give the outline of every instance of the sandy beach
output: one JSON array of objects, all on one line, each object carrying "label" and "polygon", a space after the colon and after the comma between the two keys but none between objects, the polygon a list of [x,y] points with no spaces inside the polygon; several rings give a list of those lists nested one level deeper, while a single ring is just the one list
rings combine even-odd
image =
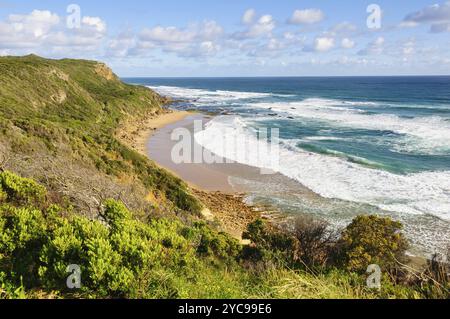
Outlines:
[{"label": "sandy beach", "polygon": [[[239,164],[217,164],[195,163],[174,163],[171,157],[173,147],[179,142],[171,139],[172,132],[179,128],[187,129],[193,133],[193,125],[194,121],[202,121],[205,125],[212,117],[201,113],[182,116],[184,112],[179,115],[180,121],[173,117],[171,123],[167,122],[165,126],[162,126],[149,137],[146,145],[147,155],[161,166],[170,171],[179,177],[184,180],[194,188],[206,191],[218,191],[230,194],[242,192],[244,190],[231,186],[229,178],[234,173],[241,175],[247,171],[256,169]],[[193,138],[191,141],[192,148],[199,147]],[[203,153],[203,148],[200,148]]]},{"label": "sandy beach", "polygon": [[245,176],[258,174],[259,169],[239,164],[200,164],[190,163],[175,164],[170,157],[173,146],[178,142],[171,139],[171,134],[175,128],[186,128],[192,132],[195,119],[206,123],[213,117],[209,115],[185,111],[164,110],[162,114],[154,114],[138,119],[130,119],[116,134],[120,140],[152,160],[158,165],[185,181],[190,187],[192,192],[205,206],[203,213],[204,218],[218,223],[221,229],[236,238],[242,241],[242,234],[249,223],[261,216],[267,217],[268,213],[260,207],[255,207],[244,203],[245,190],[230,183],[230,176]]},{"label": "sandy beach", "polygon": [[148,155],[147,142],[151,136],[155,133],[155,131],[165,126],[183,119],[192,114],[194,112],[180,111],[174,111],[167,109],[160,113],[152,113],[139,119],[133,118],[123,124],[121,128],[116,133],[119,139],[129,146],[146,156]]}]

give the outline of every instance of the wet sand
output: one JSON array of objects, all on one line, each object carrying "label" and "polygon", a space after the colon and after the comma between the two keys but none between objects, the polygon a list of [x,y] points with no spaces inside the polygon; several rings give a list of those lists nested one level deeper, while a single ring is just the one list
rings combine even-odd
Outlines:
[{"label": "wet sand", "polygon": [[[148,156],[162,167],[168,170],[188,183],[194,188],[206,191],[218,191],[229,194],[244,192],[245,190],[239,187],[231,185],[230,180],[231,176],[243,177],[252,176],[259,173],[259,169],[245,165],[234,163],[217,163],[213,164],[201,163],[186,163],[176,164],[172,159],[172,148],[180,141],[171,139],[172,132],[179,128],[187,129],[191,132],[192,140],[191,139],[192,151],[196,147],[203,153],[204,149],[196,143],[193,137],[194,125],[194,121],[202,121],[204,125],[213,117],[202,114],[191,114],[178,121],[175,121],[157,130],[149,139],[146,146]],[[221,161],[226,162],[222,158]]]},{"label": "wet sand", "polygon": [[[261,194],[263,198],[269,198],[274,194],[274,199],[281,198],[288,198],[290,202],[295,202],[299,203],[292,216],[306,212],[310,214],[311,207],[328,212],[326,215],[315,213],[314,216],[323,219],[327,218],[338,221],[344,219],[351,221],[353,214],[347,215],[346,211],[350,206],[358,211],[367,211],[368,207],[362,204],[344,202],[332,199],[324,199],[299,183],[280,174],[263,175],[258,168],[236,163],[208,164],[185,163],[177,164],[172,160],[172,148],[179,142],[171,139],[172,132],[178,128],[184,128],[190,131],[193,138],[194,121],[201,120],[205,124],[214,117],[198,113],[190,113],[166,118],[160,128],[152,133],[146,143],[147,155],[160,166],[167,169],[190,185],[197,197],[201,199],[211,211],[213,216],[221,221],[225,231],[239,239],[245,226],[258,215],[269,219],[274,222],[280,217],[281,221],[286,220],[288,212],[282,213],[274,207],[278,206],[276,202],[250,201],[258,206],[249,206],[243,203],[244,197],[250,195]],[[423,258],[413,258],[413,265],[423,264]],[[190,145],[196,145],[203,150],[193,139]],[[346,225],[337,223],[341,227]]]},{"label": "wet sand", "polygon": [[221,229],[239,240],[244,244],[248,244],[247,240],[242,240],[242,235],[248,224],[260,217],[270,218],[270,213],[259,206],[248,205],[244,202],[245,194],[245,188],[234,186],[229,182],[232,177],[241,177],[248,178],[259,174],[259,169],[237,163],[229,164],[184,163],[176,164],[172,159],[172,148],[180,141],[172,140],[171,135],[175,129],[182,128],[191,131],[191,147],[198,147],[203,153],[203,149],[193,139],[194,121],[199,120],[205,124],[212,119],[212,116],[198,113],[174,112],[175,116],[167,116],[157,122],[149,120],[146,125],[155,128],[159,125],[159,129],[153,130],[144,135],[147,139],[143,147],[146,155],[160,166],[186,182],[190,187],[192,192],[206,207],[202,213],[205,219],[218,221]]},{"label": "wet sand", "polygon": [[117,137],[126,144],[142,154],[146,156],[148,155],[147,142],[152,135],[159,129],[167,125],[181,120],[194,113],[193,112],[165,110],[163,114],[150,114],[139,119],[133,118],[123,124],[121,128],[116,133]]}]

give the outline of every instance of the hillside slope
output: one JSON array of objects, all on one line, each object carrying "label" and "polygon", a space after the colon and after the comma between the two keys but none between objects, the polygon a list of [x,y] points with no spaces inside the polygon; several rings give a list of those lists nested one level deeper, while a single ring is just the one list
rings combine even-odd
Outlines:
[{"label": "hillside slope", "polygon": [[[411,287],[398,284],[386,277],[381,292],[371,290],[366,286],[365,267],[368,262],[392,262],[392,257],[404,252],[399,223],[375,217],[362,218],[337,241],[330,242],[324,227],[311,224],[295,226],[295,231],[279,229],[259,219],[249,224],[245,236],[253,244],[245,246],[229,235],[218,230],[215,224],[201,220],[203,205],[199,199],[222,210],[227,209],[218,198],[219,194],[209,194],[191,190],[184,182],[157,166],[147,158],[119,141],[115,136],[118,128],[134,118],[148,118],[162,113],[167,100],[147,88],[124,84],[106,65],[94,61],[74,60],[49,60],[34,56],[0,58],[0,298],[115,298],[381,298],[448,297],[446,287],[420,283]],[[78,265],[82,273],[82,289],[72,290],[67,287],[67,265]],[[239,207],[234,216],[239,217]]]},{"label": "hillside slope", "polygon": [[128,208],[147,211],[157,209],[170,211],[175,208],[197,214],[201,207],[189,193],[184,183],[157,167],[146,158],[133,151],[114,138],[114,132],[121,122],[132,117],[155,116],[163,111],[162,106],[168,101],[147,88],[124,84],[106,65],[94,61],[74,60],[49,60],[32,55],[24,57],[0,57],[0,161],[2,167],[39,181],[49,188],[53,196],[66,198],[88,216],[94,217],[103,199],[112,198],[123,200]]}]

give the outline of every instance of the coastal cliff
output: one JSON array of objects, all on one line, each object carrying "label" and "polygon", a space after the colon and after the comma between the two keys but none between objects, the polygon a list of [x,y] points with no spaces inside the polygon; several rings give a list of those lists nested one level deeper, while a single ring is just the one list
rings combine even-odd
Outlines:
[{"label": "coastal cliff", "polygon": [[[300,244],[306,228],[297,224],[296,232],[282,231],[262,221],[239,217],[239,209],[248,216],[253,212],[248,207],[240,206],[239,199],[229,195],[208,193],[192,190],[186,183],[159,167],[127,142],[130,135],[120,133],[123,127],[140,119],[155,118],[166,112],[164,107],[169,100],[144,87],[125,84],[102,62],[80,60],[49,60],[32,55],[23,57],[0,57],[0,298],[109,298],[114,297],[137,298],[369,298],[442,296],[437,288],[431,292],[386,281],[381,292],[366,288],[363,268],[368,257],[391,268],[391,256],[402,255],[405,243],[399,232],[401,225],[385,219],[370,218],[357,220],[336,242],[321,242],[320,252],[309,253]],[[244,246],[236,239],[221,231],[222,211],[227,209],[249,224],[244,235],[252,244]],[[379,255],[367,257],[364,241],[356,246],[349,245],[360,234],[361,225],[372,226],[371,237],[393,239],[381,247],[369,246]],[[82,272],[80,289],[67,286],[68,265],[78,265]],[[347,254],[330,267],[330,247]],[[304,266],[311,254],[320,257],[324,264],[311,264],[314,270]],[[219,217],[208,221],[201,214],[207,207]],[[362,259],[353,258],[351,254],[362,252]],[[231,204],[222,205],[221,199]]]},{"label": "coastal cliff", "polygon": [[33,55],[24,57],[5,57],[0,59],[0,131],[0,151],[4,167],[26,177],[31,177],[45,184],[56,197],[69,197],[72,204],[89,217],[95,217],[102,200],[106,198],[120,198],[130,209],[148,210],[149,202],[161,210],[175,208],[197,214],[201,208],[198,202],[191,195],[183,182],[160,169],[146,158],[126,146],[114,137],[114,132],[120,124],[133,118],[156,116],[163,112],[163,106],[168,100],[146,88],[124,84],[106,65],[94,61],[70,60],[48,60]]}]

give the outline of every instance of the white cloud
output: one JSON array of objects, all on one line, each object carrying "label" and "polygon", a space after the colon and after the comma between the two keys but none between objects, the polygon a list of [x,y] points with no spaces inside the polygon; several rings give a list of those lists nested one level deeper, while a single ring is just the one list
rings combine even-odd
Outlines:
[{"label": "white cloud", "polygon": [[356,26],[353,24],[349,22],[342,22],[335,25],[331,28],[330,27],[330,32],[334,34],[348,34],[356,32],[358,30]]},{"label": "white cloud", "polygon": [[258,19],[257,23],[253,24],[250,29],[248,33],[249,38],[250,37],[257,37],[270,34],[274,29],[275,27],[275,22],[272,16],[270,15],[263,15]]},{"label": "white cloud", "polygon": [[136,38],[130,29],[126,31],[121,33],[115,38],[109,40],[107,47],[108,51],[107,50],[107,55],[119,57],[125,57],[132,53],[130,52],[136,48],[137,42]]},{"label": "white cloud", "polygon": [[216,54],[220,49],[220,45],[217,44],[211,41],[205,41],[201,43],[199,47],[199,54],[203,56],[211,56]]},{"label": "white cloud", "polygon": [[415,27],[419,25],[419,23],[412,21],[402,21],[399,25],[400,27],[405,28],[411,28]]},{"label": "white cloud", "polygon": [[192,24],[185,28],[180,28],[172,26],[166,27],[159,26],[144,29],[140,34],[136,46],[132,52],[139,54],[147,54],[149,50],[158,49],[176,54],[183,57],[202,57],[215,55],[220,49],[218,42],[223,33],[223,28],[214,21],[203,21],[205,22]]},{"label": "white cloud", "polygon": [[26,54],[31,52],[41,54],[54,54],[69,55],[78,50],[85,52],[97,49],[101,46],[101,41],[106,34],[106,23],[98,17],[83,17],[79,28],[69,29],[58,15],[49,11],[35,10],[28,14],[10,14],[4,21],[0,21],[0,48],[6,49],[15,54]]},{"label": "white cloud", "polygon": [[[259,17],[256,21],[254,21],[257,16],[253,16],[251,20],[254,22],[248,23],[246,31],[236,32],[229,37],[234,40],[244,40],[253,39],[261,37],[270,37],[272,32],[276,28],[276,23],[272,16],[267,14]],[[246,21],[249,22],[250,20]]]},{"label": "white cloud", "polygon": [[421,10],[410,14],[406,16],[405,21],[413,21],[418,23],[422,23],[426,22],[427,23],[446,22],[450,20],[450,2],[439,4],[434,4],[425,8]]},{"label": "white cloud", "polygon": [[27,47],[33,47],[38,46],[54,27],[58,25],[61,19],[57,15],[47,11],[34,10],[29,15],[21,15],[13,14],[9,15],[5,21],[0,23],[0,47],[8,48]]},{"label": "white cloud", "polygon": [[384,37],[378,37],[373,41],[368,44],[366,48],[358,52],[359,55],[378,55],[383,53],[384,51],[384,47],[385,41]]},{"label": "white cloud", "polygon": [[410,55],[414,54],[415,50],[415,44],[412,42],[408,43],[403,46],[403,55]]},{"label": "white cloud", "polygon": [[335,42],[334,38],[326,37],[319,37],[315,39],[315,43],[314,47],[315,51],[320,52],[325,52],[330,50],[334,47],[335,43]]},{"label": "white cloud", "polygon": [[324,19],[324,13],[319,9],[306,9],[304,10],[295,10],[292,16],[289,20],[289,23],[294,24],[312,24],[320,22]]},{"label": "white cloud", "polygon": [[343,40],[342,38],[341,44],[342,48],[349,49],[353,48],[355,46],[355,42],[352,40],[348,38],[344,38]]},{"label": "white cloud", "polygon": [[283,49],[285,48],[285,44],[283,39],[279,39],[272,37],[267,40],[267,41],[262,43],[262,44],[250,46],[242,47],[243,51],[247,51],[247,55],[253,57],[274,57],[278,56],[283,53]]},{"label": "white cloud", "polygon": [[213,40],[220,36],[223,32],[223,28],[214,21],[205,21],[200,24],[193,24],[186,28],[179,28],[172,26],[166,27],[158,26],[151,28],[147,28],[142,31],[140,37],[142,41],[163,43],[188,43],[201,40]]},{"label": "white cloud", "polygon": [[60,22],[59,16],[48,11],[33,10],[29,15],[22,15],[12,14],[8,16],[7,23],[12,27],[13,31],[32,34],[36,37],[44,36],[47,33],[56,25]]},{"label": "white cloud", "polygon": [[204,22],[203,23],[200,28],[201,28],[200,34],[202,38],[203,39],[207,40],[211,40],[215,39],[219,37],[223,34],[224,30],[223,29],[217,22],[208,20]]},{"label": "white cloud", "polygon": [[93,27],[97,32],[102,33],[106,32],[106,24],[103,20],[98,17],[92,17],[86,16],[82,18],[82,24],[83,24],[87,26]]},{"label": "white cloud", "polygon": [[267,45],[267,49],[272,50],[279,50],[283,48],[283,47],[282,43],[278,40],[274,38],[271,38],[268,43]]},{"label": "white cloud", "polygon": [[256,11],[253,9],[248,9],[244,14],[242,18],[242,23],[248,25],[253,23],[256,15]]},{"label": "white cloud", "polygon": [[430,31],[434,33],[446,32],[450,32],[450,1],[440,4],[434,4],[426,7],[421,10],[408,14],[400,25],[400,26],[405,27],[411,27],[416,26],[423,23],[431,25]]},{"label": "white cloud", "polygon": [[172,26],[167,27],[157,26],[152,28],[147,28],[142,31],[140,37],[141,40],[148,42],[174,43],[178,42],[182,43],[185,42],[189,42],[193,40],[196,35],[196,33],[191,30],[181,30],[176,27]]}]

